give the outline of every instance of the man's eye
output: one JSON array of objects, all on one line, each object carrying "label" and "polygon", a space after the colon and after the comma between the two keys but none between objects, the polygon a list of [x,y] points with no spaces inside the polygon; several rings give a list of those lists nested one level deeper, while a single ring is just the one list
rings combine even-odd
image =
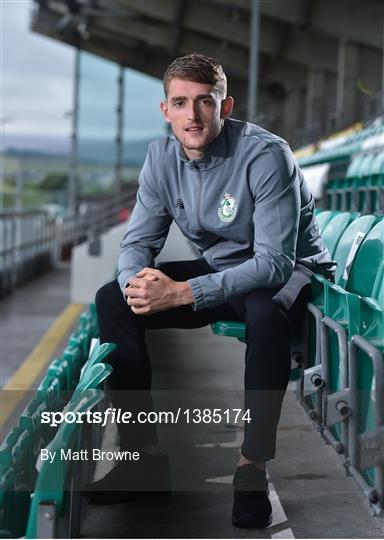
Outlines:
[{"label": "man's eye", "polygon": [[176,108],[181,108],[183,106],[183,102],[181,101],[177,102],[175,102],[174,105]]},{"label": "man's eye", "polygon": [[211,105],[212,101],[209,99],[205,99],[207,98],[203,99],[200,102],[205,105]]}]

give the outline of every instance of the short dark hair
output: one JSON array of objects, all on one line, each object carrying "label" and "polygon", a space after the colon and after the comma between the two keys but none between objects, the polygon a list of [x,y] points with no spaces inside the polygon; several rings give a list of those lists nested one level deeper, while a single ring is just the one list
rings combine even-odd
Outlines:
[{"label": "short dark hair", "polygon": [[173,78],[177,78],[201,83],[214,85],[222,98],[226,98],[227,88],[227,79],[222,67],[214,58],[200,54],[194,53],[189,55],[177,58],[169,65],[164,74],[163,82],[165,95],[167,97],[170,82]]}]

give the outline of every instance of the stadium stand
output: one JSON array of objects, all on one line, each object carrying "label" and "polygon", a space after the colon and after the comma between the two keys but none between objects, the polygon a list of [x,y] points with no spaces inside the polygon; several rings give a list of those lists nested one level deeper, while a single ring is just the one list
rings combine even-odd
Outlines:
[{"label": "stadium stand", "polygon": [[[293,364],[292,379],[297,379],[299,399],[319,433],[333,446],[346,470],[353,475],[366,495],[375,514],[382,515],[384,508],[384,468],[383,457],[384,393],[384,136],[382,123],[377,121],[365,128],[361,128],[348,135],[340,135],[317,145],[318,151],[299,160],[304,171],[320,164],[328,163],[330,176],[324,186],[324,209],[316,209],[316,220],[325,242],[338,266],[334,284],[319,276],[314,276],[312,284],[312,296],[302,334],[293,340]],[[113,369],[105,362],[114,344],[99,344],[95,305],[90,305],[89,311],[81,315],[78,327],[71,336],[63,354],[51,362],[32,400],[21,414],[18,425],[12,428],[0,447],[0,537],[70,537],[78,534],[81,503],[75,483],[90,478],[93,471],[84,465],[74,466],[72,460],[55,459],[52,463],[37,460],[42,447],[52,451],[92,448],[99,442],[101,434],[96,426],[64,423],[57,429],[41,422],[42,412],[102,410],[106,405],[105,382]],[[245,341],[245,325],[239,322],[221,321],[212,325],[213,333]]]}]

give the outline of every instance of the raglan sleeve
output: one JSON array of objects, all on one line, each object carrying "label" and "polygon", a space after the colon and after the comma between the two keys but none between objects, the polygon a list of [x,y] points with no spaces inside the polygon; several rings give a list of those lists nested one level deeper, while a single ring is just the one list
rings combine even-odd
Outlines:
[{"label": "raglan sleeve", "polygon": [[120,245],[120,252],[118,258],[118,283],[123,294],[130,278],[145,267],[154,267],[154,259],[161,250],[167,237],[172,219],[160,196],[157,181],[153,169],[153,160],[151,146],[139,176],[139,187],[137,192],[135,205],[128,223],[128,227]]},{"label": "raglan sleeve", "polygon": [[287,144],[270,143],[265,145],[250,161],[248,182],[254,197],[253,223],[254,233],[253,256],[240,264],[220,271],[188,280],[194,296],[193,309],[198,310],[223,303],[232,296],[245,294],[257,288],[275,287],[284,285],[292,274],[295,263],[296,249],[300,212],[300,179],[298,165]]}]

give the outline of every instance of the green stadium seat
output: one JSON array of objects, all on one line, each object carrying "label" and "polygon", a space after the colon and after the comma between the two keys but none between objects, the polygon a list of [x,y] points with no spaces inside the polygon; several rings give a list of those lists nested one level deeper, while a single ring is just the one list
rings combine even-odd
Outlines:
[{"label": "green stadium seat", "polygon": [[107,378],[114,369],[109,365],[104,363],[98,363],[91,366],[84,371],[82,376],[77,386],[74,391],[71,401],[75,400],[87,389],[98,389],[100,386]]},{"label": "green stadium seat", "polygon": [[15,474],[12,468],[4,465],[0,465],[0,538],[9,538],[23,536],[26,530],[20,530],[16,525],[16,530],[15,527],[14,518],[17,512],[17,505],[15,508]]},{"label": "green stadium seat", "polygon": [[66,389],[61,387],[60,379],[58,377],[51,375],[46,375],[43,379],[36,391],[36,398],[41,401],[45,401],[47,403],[49,411],[56,411],[61,410],[64,405],[67,394]]},{"label": "green stadium seat", "polygon": [[355,189],[358,191],[354,193],[357,198],[357,206],[359,210],[363,213],[367,213],[371,211],[370,204],[369,183],[369,179],[371,175],[372,165],[375,157],[375,153],[370,150],[364,154],[360,163],[359,176],[355,180]]},{"label": "green stadium seat", "polygon": [[15,537],[24,536],[30,505],[30,495],[33,488],[34,480],[34,473],[33,469],[34,465],[31,435],[27,430],[16,427],[12,428],[0,447],[0,472],[6,475],[2,479],[6,486],[10,487],[11,477],[12,476],[8,469],[12,469],[14,476],[12,477],[14,481],[13,488],[13,497],[9,492],[1,497],[9,512],[9,504],[13,509],[13,515],[6,519],[8,528],[10,522],[11,531]]},{"label": "green stadium seat", "polygon": [[99,341],[98,339],[87,361],[82,368],[80,380],[81,380],[89,368],[98,363],[101,363],[116,347],[116,345],[112,343],[105,343],[100,345]]},{"label": "green stadium seat", "polygon": [[349,212],[342,212],[331,218],[331,219],[324,228],[322,232],[323,240],[332,258],[334,256],[338,242],[339,242],[340,238],[345,230],[352,221],[358,217],[358,214],[352,214]]},{"label": "green stadium seat", "polygon": [[382,432],[384,428],[383,412],[384,408],[383,377],[384,355],[383,340],[381,340],[380,350],[360,335],[356,335],[351,338],[349,349],[349,381],[350,403],[352,412],[348,424],[348,445],[352,473],[366,492],[376,514],[381,516],[384,505],[384,473]]},{"label": "green stadium seat", "polygon": [[31,487],[33,480],[33,476],[31,473],[31,468],[33,464],[32,441],[30,433],[26,430],[18,427],[13,427],[0,446],[0,465],[3,465],[12,467],[16,476],[16,484],[26,486],[26,489]]},{"label": "green stadium seat", "polygon": [[337,266],[335,277],[335,283],[343,287],[346,286],[349,276],[350,271],[359,247],[368,233],[378,220],[377,216],[369,215],[356,218],[345,230],[338,243],[334,256]]},{"label": "green stadium seat", "polygon": [[63,353],[62,358],[67,361],[70,367],[70,388],[73,389],[76,385],[79,379],[82,366],[84,362],[83,351],[79,346],[67,346]]},{"label": "green stadium seat", "polygon": [[62,356],[54,359],[50,364],[47,371],[47,375],[51,376],[56,377],[60,380],[60,386],[63,391],[71,392],[72,388],[72,367],[68,360]]},{"label": "green stadium seat", "polygon": [[[359,313],[345,313],[344,310],[349,308],[347,299],[351,297],[351,303],[356,302],[352,298],[356,297],[371,297],[374,289],[375,281],[383,263],[384,245],[384,221],[380,220],[367,234],[358,251],[354,263],[351,268],[349,277],[346,284],[346,291],[337,285],[330,285],[327,289],[327,293],[325,299],[325,312],[327,316],[336,319],[341,318],[342,320],[359,321]],[[357,322],[356,330],[359,331],[361,322]]]},{"label": "green stadium seat", "polygon": [[353,157],[347,170],[345,175],[346,183],[347,199],[346,203],[350,210],[354,211],[358,211],[359,207],[357,194],[356,187],[357,179],[360,175],[360,170],[362,163],[363,158],[363,154],[358,154]]},{"label": "green stadium seat", "polygon": [[[326,290],[333,285],[321,275],[315,275],[312,280],[311,293],[311,301],[308,305],[308,314],[304,352],[306,368],[302,374],[300,393],[302,404],[312,419],[321,424],[322,420],[322,401],[321,397],[322,389],[308,382],[314,379],[318,385],[322,385],[321,368],[321,349],[322,321],[324,314],[324,309]],[[337,264],[337,268],[335,276],[335,284],[344,287],[349,277],[350,271],[359,248],[366,235],[378,220],[377,216],[362,216],[351,222],[342,235],[340,239],[333,257]]]},{"label": "green stadium seat", "polygon": [[[384,419],[379,411],[383,411],[383,404],[379,406],[379,400],[383,401],[382,388],[380,381],[380,370],[372,360],[372,356],[381,356],[380,366],[384,366],[384,260],[383,267],[377,277],[371,298],[363,298],[361,302],[361,327],[360,334],[366,345],[365,349],[360,347],[356,349],[355,359],[350,360],[350,370],[356,369],[357,393],[356,402],[354,406],[355,414],[358,418],[356,429],[359,434],[370,432],[380,426],[384,426]],[[377,474],[383,474],[372,466],[366,468],[362,473],[367,482],[371,485],[377,484]],[[368,350],[373,346],[377,352],[370,355]]]},{"label": "green stadium seat", "polygon": [[[78,511],[80,506],[79,481],[81,481],[81,474],[82,460],[61,459],[61,450],[68,451],[80,451],[83,447],[83,435],[86,424],[63,422],[60,427],[55,437],[48,447],[48,451],[54,452],[54,459],[52,463],[47,460],[38,464],[40,471],[33,496],[26,534],[26,538],[52,538],[57,537],[61,538],[78,536],[79,532]],[[72,401],[67,410],[76,414],[93,409],[104,397],[104,393],[100,390],[94,390],[86,389],[76,400]],[[73,522],[73,515],[77,514],[77,519]]]},{"label": "green stadium seat", "polygon": [[[365,302],[369,304],[378,299],[374,298],[376,281],[383,270],[384,258],[384,222],[380,221],[369,231],[356,255],[345,290],[339,286],[330,284],[325,291],[325,316],[323,321],[324,329],[321,347],[321,361],[326,390],[326,399],[334,399],[328,397],[348,386],[348,341],[353,335],[362,333],[367,322],[363,320],[364,312],[363,307]],[[346,422],[331,428],[331,434],[337,440],[341,439],[345,447],[347,443]],[[330,423],[325,419],[326,425]],[[366,300],[362,297],[373,300]]]},{"label": "green stadium seat", "polygon": [[53,436],[55,432],[46,424],[41,423],[41,416],[42,412],[48,411],[48,407],[47,402],[36,399],[33,399],[28,405],[21,415],[19,421],[19,427],[29,433],[32,444],[32,461],[31,474],[32,476],[31,481],[33,485],[36,479],[34,474],[35,472],[33,465],[38,458],[41,448],[45,447]]},{"label": "green stadium seat", "polygon": [[88,357],[90,344],[92,339],[90,333],[85,332],[81,330],[79,330],[70,335],[68,342],[68,346],[74,348],[78,347],[81,351],[82,357],[82,363],[84,363]]},{"label": "green stadium seat", "polygon": [[371,211],[380,214],[384,214],[384,147],[382,147],[377,150],[375,157],[372,162],[369,181],[369,189],[371,198],[370,203],[371,207]]},{"label": "green stadium seat", "polygon": [[[358,250],[367,233],[380,218],[372,215],[358,217],[353,220],[344,231],[339,239],[335,250],[332,256],[337,265],[335,277],[335,284],[339,285],[344,288],[347,282],[351,268]],[[320,275],[316,275],[312,281],[312,303],[323,311],[325,299],[325,289],[329,286],[330,282]]]},{"label": "green stadium seat", "polygon": [[0,465],[0,538],[16,538],[25,536],[26,525],[28,518],[30,503],[30,492],[21,485],[17,484],[14,470],[8,466]]},{"label": "green stadium seat", "polygon": [[93,337],[98,337],[99,335],[99,331],[98,324],[96,307],[95,303],[91,303],[89,306],[89,312],[91,320],[91,325],[92,325],[95,336]]},{"label": "green stadium seat", "polygon": [[329,222],[338,212],[329,210],[325,210],[317,215],[316,217],[316,221],[318,226],[321,233]]}]

